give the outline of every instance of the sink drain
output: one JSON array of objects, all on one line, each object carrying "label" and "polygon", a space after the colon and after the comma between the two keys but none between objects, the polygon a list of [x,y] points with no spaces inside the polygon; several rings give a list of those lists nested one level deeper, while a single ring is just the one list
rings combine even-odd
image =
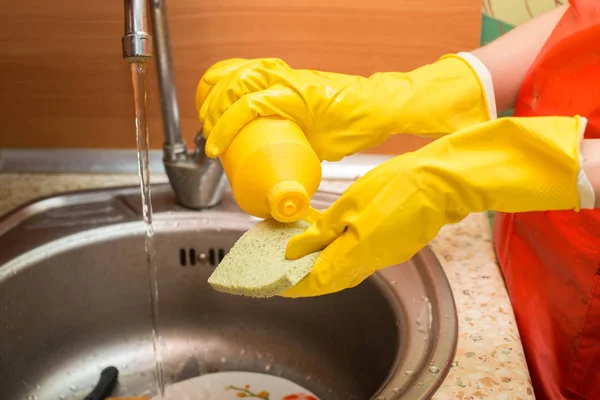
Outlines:
[{"label": "sink drain", "polygon": [[199,263],[203,264],[208,262],[209,265],[215,267],[222,261],[226,254],[225,250],[221,248],[217,249],[211,248],[206,252],[198,252],[193,248],[186,249],[182,247],[179,251],[179,264],[184,267],[187,266],[195,266]]}]

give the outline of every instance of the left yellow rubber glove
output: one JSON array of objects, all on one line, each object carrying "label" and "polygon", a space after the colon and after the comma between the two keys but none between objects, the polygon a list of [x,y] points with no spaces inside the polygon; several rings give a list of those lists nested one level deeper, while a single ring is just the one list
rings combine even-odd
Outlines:
[{"label": "left yellow rubber glove", "polygon": [[506,212],[518,212],[552,210],[575,210],[594,207],[594,193],[580,166],[580,143],[587,120],[577,117],[537,117],[532,118],[506,118],[485,123],[441,138],[417,151],[399,156],[380,165],[355,182],[333,205],[322,214],[322,218],[303,233],[290,239],[287,249],[287,258],[294,259],[324,248],[310,274],[296,286],[282,294],[286,297],[315,296],[335,292],[355,286],[379,269],[407,261],[433,239],[444,225],[461,221],[470,213],[491,210]]},{"label": "left yellow rubber glove", "polygon": [[200,81],[196,95],[196,104],[207,142],[206,153],[209,157],[221,156],[242,127],[257,117],[278,116],[295,122],[303,131],[316,154],[322,160],[337,161],[348,155],[376,146],[394,134],[410,134],[436,138],[496,117],[491,77],[481,62],[471,55],[448,54],[437,61],[408,72],[383,72],[367,77],[292,68],[280,59],[225,60],[209,68]]}]

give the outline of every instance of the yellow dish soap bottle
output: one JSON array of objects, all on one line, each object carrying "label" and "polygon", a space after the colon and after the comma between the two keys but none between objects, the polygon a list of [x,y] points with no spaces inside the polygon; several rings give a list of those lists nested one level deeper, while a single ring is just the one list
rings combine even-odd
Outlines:
[{"label": "yellow dish soap bottle", "polygon": [[293,122],[282,118],[270,117],[259,117],[247,124],[235,137],[224,154],[220,158],[231,186],[235,200],[245,212],[259,218],[272,218],[283,223],[295,222],[301,219],[313,222],[319,213],[310,207],[310,200],[318,189],[322,175],[321,163],[299,126]]},{"label": "yellow dish soap bottle", "polygon": [[[235,200],[243,211],[253,216],[265,219],[272,218],[284,224],[302,220],[312,223],[319,218],[320,213],[310,206],[310,200],[318,189],[322,175],[321,163],[300,127],[293,122],[279,117],[258,117],[249,123],[237,134],[220,160],[231,186]],[[202,78],[196,91],[196,105],[199,110],[211,89]]]}]

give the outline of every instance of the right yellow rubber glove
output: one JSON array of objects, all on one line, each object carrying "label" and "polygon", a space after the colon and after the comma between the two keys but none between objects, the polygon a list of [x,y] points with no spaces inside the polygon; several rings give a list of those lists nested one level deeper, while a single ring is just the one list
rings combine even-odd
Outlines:
[{"label": "right yellow rubber glove", "polygon": [[216,64],[206,72],[199,83],[196,95],[196,104],[207,142],[206,153],[209,157],[221,156],[240,129],[256,117],[277,115],[293,121],[301,127],[320,160],[337,161],[346,156],[378,145],[391,135],[404,133],[432,137],[439,137],[476,124],[495,118],[495,109],[491,79],[485,67],[473,56],[463,53],[446,55],[436,62],[406,73],[394,72],[377,73],[368,78],[364,77],[319,71],[294,69],[279,59],[230,59]]},{"label": "right yellow rubber glove", "polygon": [[538,117],[534,118],[507,118],[481,124],[439,139],[414,152],[401,155],[380,165],[356,181],[318,220],[303,233],[290,239],[287,249],[287,258],[294,259],[323,249],[310,274],[297,285],[281,295],[287,297],[315,296],[339,291],[357,285],[378,269],[405,262],[430,242],[444,225],[459,222],[470,213],[491,210],[514,213],[518,212],[556,210],[575,210],[594,207],[594,192],[581,168],[580,147],[586,120],[579,117]]}]

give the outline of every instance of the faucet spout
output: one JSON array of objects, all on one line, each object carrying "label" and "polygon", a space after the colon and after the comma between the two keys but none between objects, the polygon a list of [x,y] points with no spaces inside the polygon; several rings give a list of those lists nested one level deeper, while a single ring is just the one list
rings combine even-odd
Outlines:
[{"label": "faucet spout", "polygon": [[148,28],[147,7],[146,0],[124,0],[125,34],[122,38],[122,44],[123,58],[132,63],[139,62],[143,62],[152,57],[152,42]]}]

